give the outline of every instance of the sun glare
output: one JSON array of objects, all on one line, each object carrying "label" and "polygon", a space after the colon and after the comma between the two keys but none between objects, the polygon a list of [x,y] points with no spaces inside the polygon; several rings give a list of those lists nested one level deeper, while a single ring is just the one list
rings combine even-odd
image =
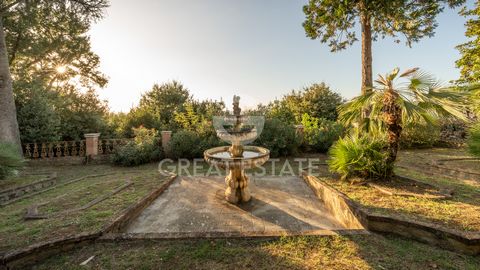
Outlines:
[{"label": "sun glare", "polygon": [[57,73],[62,74],[66,72],[66,67],[62,65],[63,66],[57,66],[56,69]]}]

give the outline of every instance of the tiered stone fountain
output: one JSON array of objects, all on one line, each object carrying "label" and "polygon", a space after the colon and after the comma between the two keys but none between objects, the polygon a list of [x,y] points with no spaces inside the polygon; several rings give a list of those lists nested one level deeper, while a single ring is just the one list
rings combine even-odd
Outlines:
[{"label": "tiered stone fountain", "polygon": [[233,104],[233,115],[214,117],[213,123],[219,138],[231,144],[231,146],[218,147],[209,149],[204,152],[204,157],[207,162],[229,171],[225,179],[227,187],[225,191],[225,197],[228,202],[233,203],[247,202],[251,199],[251,195],[249,187],[249,178],[245,173],[245,169],[256,167],[264,164],[269,158],[270,151],[266,148],[255,146],[246,146],[246,144],[253,142],[260,134],[263,129],[264,121],[264,117],[260,116],[247,116],[241,115],[241,110],[239,106],[239,97],[234,95]]}]

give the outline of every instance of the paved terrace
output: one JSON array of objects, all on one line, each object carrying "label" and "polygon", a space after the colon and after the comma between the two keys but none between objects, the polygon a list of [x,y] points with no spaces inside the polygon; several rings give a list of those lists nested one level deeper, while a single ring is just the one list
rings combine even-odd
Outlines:
[{"label": "paved terrace", "polygon": [[251,177],[250,186],[253,197],[251,201],[240,206],[232,205],[224,200],[223,195],[225,187],[224,177],[180,177],[155,201],[125,230],[129,233],[139,233],[167,237],[175,237],[220,236],[256,236],[260,235],[275,236],[279,235],[328,234],[339,232],[346,229],[331,216],[309,187],[298,177],[269,177],[255,178]]}]

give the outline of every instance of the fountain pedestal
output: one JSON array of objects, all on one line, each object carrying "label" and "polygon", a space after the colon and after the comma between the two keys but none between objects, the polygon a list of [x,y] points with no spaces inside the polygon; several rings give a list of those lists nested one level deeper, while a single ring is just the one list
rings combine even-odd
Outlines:
[{"label": "fountain pedestal", "polygon": [[204,157],[207,162],[213,165],[228,171],[225,181],[226,185],[225,198],[228,202],[236,204],[243,202],[247,202],[251,199],[251,195],[249,187],[249,177],[246,175],[245,170],[259,166],[265,163],[269,158],[269,150],[263,147],[251,146],[243,146],[242,156],[233,157],[230,152],[231,147],[226,146],[208,149],[204,153]]},{"label": "fountain pedestal", "polygon": [[251,198],[249,186],[249,179],[244,170],[240,168],[230,168],[227,176],[225,180],[227,187],[225,191],[225,196],[226,200],[230,202],[235,204],[239,202],[248,202]]}]

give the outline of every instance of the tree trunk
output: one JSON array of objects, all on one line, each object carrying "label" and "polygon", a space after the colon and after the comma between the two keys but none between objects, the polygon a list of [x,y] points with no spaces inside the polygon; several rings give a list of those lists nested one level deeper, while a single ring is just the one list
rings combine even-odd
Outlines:
[{"label": "tree trunk", "polygon": [[399,94],[391,89],[385,92],[383,103],[384,105],[383,111],[384,121],[387,127],[387,136],[388,144],[387,149],[388,153],[387,162],[388,166],[387,177],[393,176],[393,166],[396,159],[399,147],[399,142],[402,130],[401,123],[401,107],[397,103],[398,98]]},{"label": "tree trunk", "polygon": [[371,89],[373,85],[372,66],[372,38],[371,27],[370,16],[366,14],[362,14],[360,20],[361,20],[362,40],[362,94],[367,93]]},{"label": "tree trunk", "polygon": [[14,144],[18,146],[19,153],[21,153],[21,148],[19,130],[16,113],[16,109],[14,100],[12,82],[10,71],[5,38],[5,34],[3,26],[3,19],[0,15],[0,142],[6,142]]}]

